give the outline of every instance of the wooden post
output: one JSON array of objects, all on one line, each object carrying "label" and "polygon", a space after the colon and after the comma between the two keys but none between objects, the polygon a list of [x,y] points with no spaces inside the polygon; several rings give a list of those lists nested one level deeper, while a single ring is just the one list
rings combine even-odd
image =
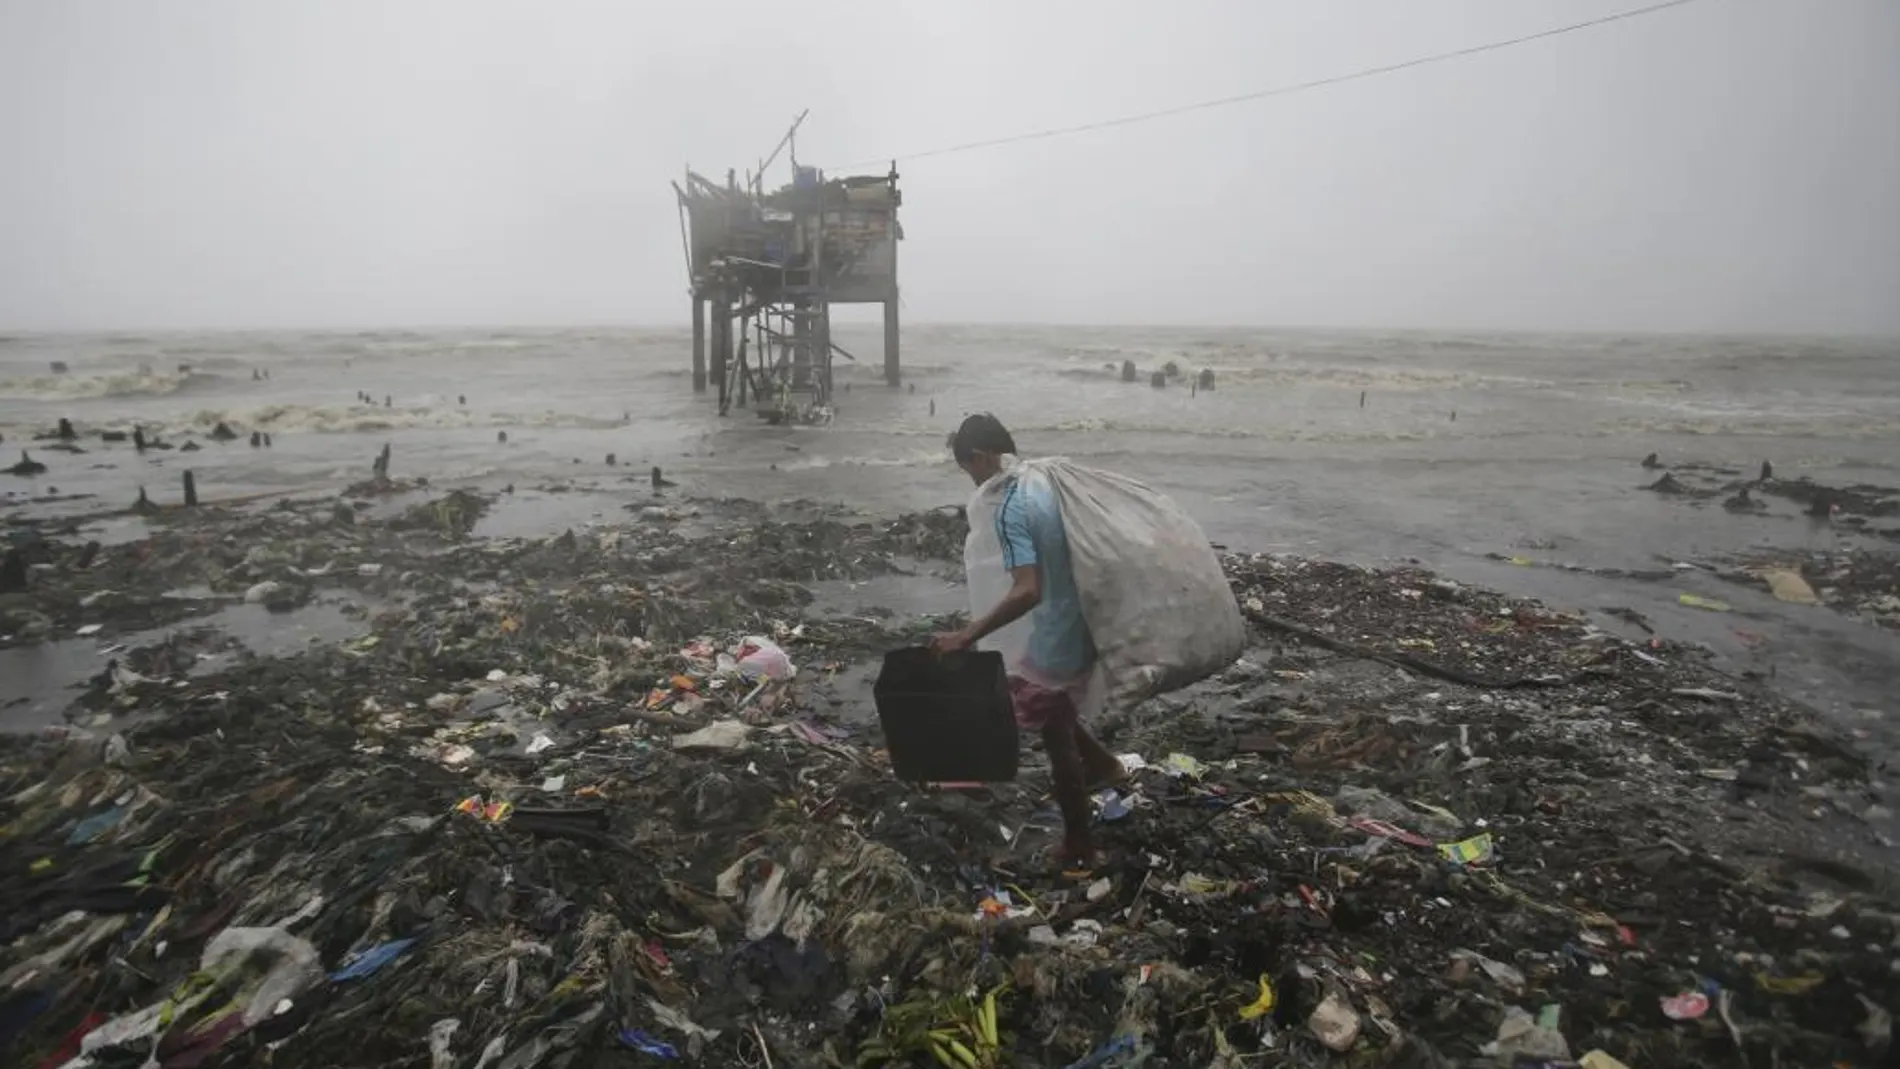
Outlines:
[{"label": "wooden post", "polygon": [[705,300],[696,295],[692,299],[693,350],[692,355],[693,387],[695,394],[706,391],[707,383],[705,312]]},{"label": "wooden post", "polygon": [[28,572],[24,558],[17,548],[9,548],[0,562],[0,593],[18,593],[26,590]]},{"label": "wooden post", "polygon": [[791,384],[795,389],[804,387],[809,384],[812,369],[813,345],[812,321],[814,317],[814,309],[809,305],[801,305],[794,308],[792,323]]},{"label": "wooden post", "polygon": [[730,303],[722,294],[712,302],[711,342],[712,348],[712,373],[717,384],[721,409],[728,403],[727,393],[728,370],[732,351],[732,329]]},{"label": "wooden post", "polygon": [[[748,403],[748,384],[749,380],[748,347],[752,340],[752,334],[748,332],[746,323],[740,323],[740,336],[736,356],[738,367],[736,404],[743,409]],[[766,351],[763,333],[759,341],[762,353]]]},{"label": "wooden post", "polygon": [[812,331],[814,351],[819,361],[818,365],[820,378],[818,395],[822,403],[829,405],[832,401],[833,387],[831,341],[828,304],[821,307]]},{"label": "wooden post", "polygon": [[183,483],[184,505],[188,507],[197,507],[198,499],[193,472],[188,470],[183,473]]},{"label": "wooden post", "polygon": [[884,302],[884,367],[887,384],[893,387],[898,386],[901,381],[899,339],[899,311],[897,299],[894,295]]}]

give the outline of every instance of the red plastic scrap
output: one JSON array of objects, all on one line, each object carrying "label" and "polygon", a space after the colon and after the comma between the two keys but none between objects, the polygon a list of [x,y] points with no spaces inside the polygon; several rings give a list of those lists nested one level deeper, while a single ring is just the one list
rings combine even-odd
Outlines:
[{"label": "red plastic scrap", "polygon": [[1316,890],[1302,883],[1298,888],[1298,893],[1307,906],[1323,916],[1330,917],[1330,897],[1325,892]]},{"label": "red plastic scrap", "polygon": [[1349,822],[1350,826],[1372,836],[1389,839],[1411,846],[1423,848],[1430,848],[1435,845],[1432,841],[1390,823],[1369,817],[1362,816],[1354,818]]},{"label": "red plastic scrap", "polygon": [[95,1011],[86,1015],[78,1026],[69,1033],[58,1048],[35,1066],[35,1069],[54,1069],[75,1058],[79,1055],[83,1038],[108,1020],[104,1013]]},{"label": "red plastic scrap", "polygon": [[1706,1013],[1710,1006],[1710,998],[1698,991],[1693,991],[1666,998],[1660,1000],[1661,1012],[1671,1020],[1682,1021],[1698,1019]]}]

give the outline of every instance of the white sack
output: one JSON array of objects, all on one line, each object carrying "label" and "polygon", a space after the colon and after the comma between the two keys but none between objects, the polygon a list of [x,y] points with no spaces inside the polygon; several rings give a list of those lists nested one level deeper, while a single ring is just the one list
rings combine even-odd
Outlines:
[{"label": "white sack", "polygon": [[[970,533],[966,541],[965,562],[974,618],[986,613],[1008,592],[1010,584],[995,526],[995,510],[1010,479],[1037,480],[1052,488],[1062,514],[1076,586],[1098,657],[1094,679],[1036,681],[1079,688],[1081,712],[1089,716],[1111,698],[1124,708],[1153,695],[1178,688],[1218,672],[1238,658],[1245,645],[1245,624],[1219,561],[1198,524],[1167,497],[1134,480],[1054,458],[1025,461],[1008,456],[1003,473],[978,488],[969,505]],[[1012,674],[1021,674],[1033,613],[984,639],[979,647],[1001,652]]]}]

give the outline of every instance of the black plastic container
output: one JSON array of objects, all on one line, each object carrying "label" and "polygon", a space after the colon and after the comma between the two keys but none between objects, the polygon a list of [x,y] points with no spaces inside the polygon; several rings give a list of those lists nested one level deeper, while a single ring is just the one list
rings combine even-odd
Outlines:
[{"label": "black plastic container", "polygon": [[1005,782],[1015,779],[1018,769],[1018,736],[1002,655],[979,651],[942,658],[923,648],[906,648],[888,652],[874,687],[875,702],[897,779],[930,782]]}]

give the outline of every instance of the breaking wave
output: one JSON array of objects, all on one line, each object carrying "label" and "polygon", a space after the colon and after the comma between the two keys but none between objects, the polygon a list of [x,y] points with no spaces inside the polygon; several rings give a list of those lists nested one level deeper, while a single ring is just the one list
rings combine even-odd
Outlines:
[{"label": "breaking wave", "polygon": [[248,409],[211,409],[199,411],[171,430],[175,432],[206,432],[222,421],[235,428],[281,433],[296,432],[327,434],[378,433],[392,430],[531,427],[577,429],[609,429],[626,425],[622,420],[548,410],[522,413],[500,412],[477,413],[458,408],[390,408],[369,405],[315,406],[277,404]]},{"label": "breaking wave", "polygon": [[1731,416],[1696,418],[1627,418],[1599,423],[1593,430],[1594,435],[1624,435],[1649,434],[1695,436],[1771,437],[1862,440],[1900,437],[1900,421],[1876,418],[1779,418],[1771,416]]},{"label": "breaking wave", "polygon": [[951,463],[947,450],[940,446],[934,449],[910,451],[899,455],[826,457],[820,456],[802,456],[792,460],[780,462],[777,466],[781,470],[791,472],[832,468],[879,467],[928,467]]},{"label": "breaking wave", "polygon": [[1457,435],[1433,429],[1411,429],[1382,424],[1374,429],[1350,428],[1311,428],[1276,426],[1245,427],[1226,425],[1186,425],[1176,422],[1152,422],[1096,418],[1087,418],[1061,422],[1044,426],[1023,427],[1022,432],[1065,434],[1137,434],[1167,437],[1301,442],[1314,441],[1421,441]]},{"label": "breaking wave", "polygon": [[[1240,383],[1278,388],[1311,387],[1345,390],[1383,390],[1405,392],[1423,392],[1437,390],[1503,388],[1522,390],[1544,390],[1560,388],[1558,383],[1539,378],[1461,371],[1392,366],[1320,365],[1276,362],[1268,365],[1224,365],[1177,358],[1173,360],[1181,374],[1174,384],[1184,389],[1203,368],[1214,371],[1217,383]],[[1059,377],[1104,382],[1119,381],[1119,365],[1105,366],[1069,367],[1055,372]],[[1149,374],[1162,368],[1170,361],[1158,359],[1148,363],[1137,362],[1138,384],[1146,387]]]},{"label": "breaking wave", "polygon": [[[1406,421],[1327,426],[1268,423],[1249,425],[1184,423],[1179,421],[1092,417],[1044,423],[1028,423],[1010,428],[1019,436],[1052,435],[1105,436],[1137,435],[1157,438],[1306,443],[1357,443],[1556,438],[1599,439],[1604,438],[1658,436],[1872,440],[1900,437],[1900,422],[1875,418],[1847,420],[1749,418],[1613,418],[1571,427],[1554,427],[1525,422],[1491,423],[1481,417],[1456,423]],[[887,432],[904,437],[943,438],[941,428],[893,428]]]},{"label": "breaking wave", "polygon": [[220,375],[204,372],[164,372],[146,369],[95,375],[63,374],[0,381],[0,400],[65,400],[122,397],[156,397],[214,388],[225,380]]},{"label": "breaking wave", "polygon": [[[1048,423],[1027,423],[1010,427],[1016,436],[1056,435],[1113,436],[1129,435],[1210,440],[1281,442],[1400,442],[1444,439],[1528,436],[1549,433],[1542,429],[1514,428],[1473,433],[1430,426],[1408,428],[1385,424],[1335,428],[1293,427],[1277,424],[1251,426],[1186,424],[1181,422],[1091,417]],[[897,436],[930,438],[940,443],[945,439],[943,429],[900,427],[886,431]],[[941,444],[933,455],[942,456]]]}]

